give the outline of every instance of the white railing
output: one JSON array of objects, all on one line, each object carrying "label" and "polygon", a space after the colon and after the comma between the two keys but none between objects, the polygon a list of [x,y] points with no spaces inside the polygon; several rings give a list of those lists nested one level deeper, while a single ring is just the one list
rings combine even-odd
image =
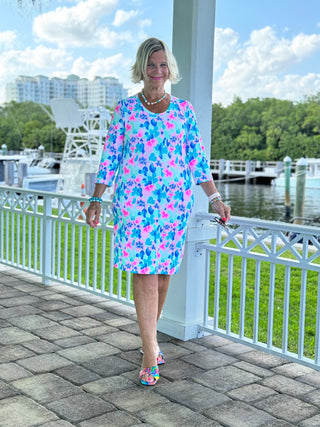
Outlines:
[{"label": "white railing", "polygon": [[[256,161],[248,160],[250,161],[242,160],[223,160],[223,164],[221,164],[221,160],[211,159],[210,162],[211,170],[217,172],[221,171],[226,173],[231,172],[241,172],[245,173],[248,169],[248,162],[250,162],[250,172],[265,170],[278,170],[281,163],[281,172],[283,168],[282,162],[272,161]],[[296,162],[291,162],[291,169],[294,173],[296,165]]]},{"label": "white railing", "polygon": [[46,192],[39,192],[8,187],[0,187],[0,263],[41,276],[44,284],[54,281],[76,287],[99,295],[118,300],[129,305],[133,305],[131,293],[131,274],[124,274],[113,267],[113,231],[111,205],[110,201],[102,203],[102,213],[99,226],[94,230],[85,224],[85,211],[87,204],[87,199],[64,194],[60,195]]},{"label": "white railing", "polygon": [[228,230],[214,222],[214,214],[197,214],[198,221],[211,220],[217,228],[217,238],[207,244],[198,244],[198,250],[206,253],[206,293],[203,322],[199,329],[230,338],[235,341],[320,369],[320,228],[236,217],[232,217]]},{"label": "white railing", "polygon": [[[196,259],[205,254],[207,271],[205,284],[195,282],[193,286],[205,286],[205,298],[203,320],[199,326],[200,330],[222,335],[251,346],[320,369],[320,228],[251,219],[232,217],[228,231],[214,222],[214,215],[197,213],[195,251],[186,251]],[[84,212],[88,201],[83,198],[0,186],[0,263],[41,276],[43,284],[55,281],[133,306],[130,274],[121,272],[113,267],[113,231],[111,202],[104,202],[99,226],[93,230],[84,222]],[[212,223],[213,237],[216,226],[216,239],[205,239],[200,227],[207,227]],[[203,277],[200,270],[195,277]]]}]

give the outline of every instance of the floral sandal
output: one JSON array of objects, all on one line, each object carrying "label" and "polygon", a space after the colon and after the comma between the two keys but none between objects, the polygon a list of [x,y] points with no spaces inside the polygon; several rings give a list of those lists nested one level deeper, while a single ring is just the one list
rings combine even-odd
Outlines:
[{"label": "floral sandal", "polygon": [[[164,355],[160,349],[159,348],[159,352],[157,358],[157,365],[160,365],[165,364],[165,360]],[[143,354],[143,350],[144,349],[140,348],[140,354],[144,355]]]},{"label": "floral sandal", "polygon": [[[142,368],[140,371],[139,375],[139,379],[143,385],[152,386],[156,384],[159,379],[159,368],[156,366],[149,368]],[[146,373],[148,375],[147,379],[143,379],[143,377]]]}]

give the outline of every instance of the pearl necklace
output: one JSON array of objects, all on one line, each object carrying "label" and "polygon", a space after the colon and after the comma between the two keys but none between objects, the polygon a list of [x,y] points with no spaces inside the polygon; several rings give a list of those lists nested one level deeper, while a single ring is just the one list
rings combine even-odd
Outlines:
[{"label": "pearl necklace", "polygon": [[166,92],[164,92],[163,96],[161,98],[154,102],[148,102],[143,92],[144,91],[141,91],[141,95],[143,100],[146,104],[150,106],[153,105],[154,105],[162,101],[166,96]]}]

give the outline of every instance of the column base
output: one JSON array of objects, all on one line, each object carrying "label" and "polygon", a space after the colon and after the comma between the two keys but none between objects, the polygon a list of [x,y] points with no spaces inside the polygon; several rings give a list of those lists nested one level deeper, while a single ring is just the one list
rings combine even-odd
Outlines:
[{"label": "column base", "polygon": [[[158,324],[157,328],[159,332],[164,333],[175,338],[185,341],[199,337],[199,331],[198,324],[190,324],[188,325],[174,321],[164,318],[160,318]],[[202,337],[202,332],[201,335]]]}]

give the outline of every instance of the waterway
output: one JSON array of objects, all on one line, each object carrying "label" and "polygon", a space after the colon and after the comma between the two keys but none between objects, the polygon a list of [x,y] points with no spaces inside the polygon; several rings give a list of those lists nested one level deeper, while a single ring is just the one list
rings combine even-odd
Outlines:
[{"label": "waterway", "polygon": [[[232,208],[232,215],[245,217],[288,222],[285,215],[284,198],[284,188],[267,185],[254,184],[234,183],[216,183],[224,200]],[[315,218],[320,216],[320,189],[307,189],[305,195],[305,199],[304,216],[308,218]],[[294,207],[296,195],[295,190],[290,193],[291,209],[291,217],[294,217]]]}]

